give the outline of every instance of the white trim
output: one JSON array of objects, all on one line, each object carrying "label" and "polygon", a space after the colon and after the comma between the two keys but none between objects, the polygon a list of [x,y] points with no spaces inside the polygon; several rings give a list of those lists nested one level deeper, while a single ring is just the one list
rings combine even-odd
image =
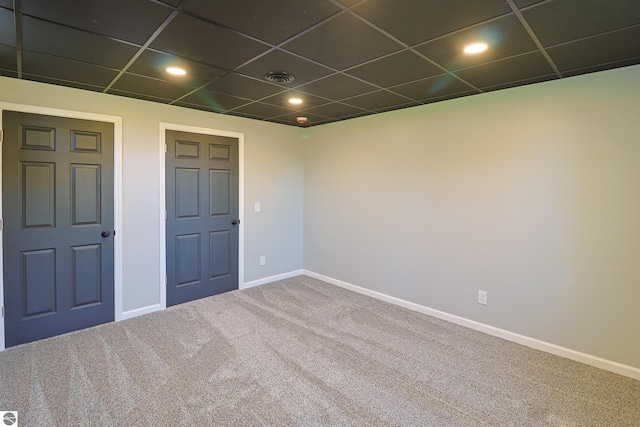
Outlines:
[{"label": "white trim", "polygon": [[[4,110],[46,115],[111,123],[114,125],[114,207],[114,229],[117,233],[114,237],[114,317],[116,321],[122,319],[123,296],[122,277],[122,258],[123,254],[122,237],[122,134],[122,117],[61,109],[37,106],[0,102],[0,119]],[[0,230],[0,303],[4,303],[3,291],[2,246],[3,237]],[[0,317],[0,350],[5,349],[4,318]],[[1,164],[0,167],[0,193],[2,188],[1,175]],[[0,199],[0,218],[2,214],[2,208]],[[0,120],[0,129],[2,129],[2,120]]]},{"label": "white trim", "polygon": [[166,285],[165,281],[166,275],[166,235],[165,216],[166,206],[165,157],[166,131],[169,130],[237,138],[239,142],[239,156],[238,160],[239,166],[239,190],[238,198],[239,220],[240,220],[238,237],[239,241],[238,248],[238,282],[239,286],[244,283],[244,166],[244,134],[235,132],[163,122],[160,122],[160,136],[159,140],[160,166],[160,175],[159,179],[160,187],[160,287],[160,309],[166,309]]},{"label": "white trim", "polygon": [[247,282],[241,285],[240,289],[247,289],[253,287],[262,285],[280,280],[302,275],[304,274],[304,271],[300,269],[301,270],[297,270],[268,277]]},{"label": "white trim", "polygon": [[161,310],[162,308],[160,304],[155,304],[149,306],[127,311],[122,313],[122,316],[120,320],[124,320],[129,319],[150,313]]},{"label": "white trim", "polygon": [[478,331],[539,350],[592,366],[632,378],[640,380],[640,368],[633,367],[584,353],[512,332],[441,311],[365,288],[303,269],[304,275],[365,295],[396,305],[434,317]]}]

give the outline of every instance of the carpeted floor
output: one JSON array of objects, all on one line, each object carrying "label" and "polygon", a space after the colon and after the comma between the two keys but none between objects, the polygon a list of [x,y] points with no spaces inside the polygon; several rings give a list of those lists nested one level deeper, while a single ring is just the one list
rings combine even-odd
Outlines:
[{"label": "carpeted floor", "polygon": [[18,410],[19,426],[178,426],[182,425],[359,426],[640,426],[640,381],[560,358],[363,296],[304,276],[208,298],[144,316],[8,349],[0,354],[0,410]]}]

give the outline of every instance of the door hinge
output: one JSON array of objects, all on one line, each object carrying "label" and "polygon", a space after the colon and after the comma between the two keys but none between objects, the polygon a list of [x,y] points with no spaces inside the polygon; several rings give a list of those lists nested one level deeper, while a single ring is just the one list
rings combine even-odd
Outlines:
[{"label": "door hinge", "polygon": [[4,131],[2,130],[0,130],[0,145],[3,141]]},{"label": "door hinge", "polygon": [[0,231],[3,231],[4,222],[3,219],[0,218]]},{"label": "door hinge", "polygon": [[165,276],[165,286],[168,285],[168,276]]},{"label": "door hinge", "polygon": [[165,210],[165,220],[169,219],[168,218],[168,212],[169,211]]},{"label": "door hinge", "polygon": [[6,307],[2,306],[2,316],[4,319],[5,315],[5,308]]},{"label": "door hinge", "polygon": [[166,154],[168,151],[168,147],[166,143],[164,146],[164,153]]}]

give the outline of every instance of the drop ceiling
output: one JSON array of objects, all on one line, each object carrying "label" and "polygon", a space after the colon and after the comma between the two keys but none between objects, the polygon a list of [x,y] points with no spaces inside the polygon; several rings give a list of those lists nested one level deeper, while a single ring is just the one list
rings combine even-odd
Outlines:
[{"label": "drop ceiling", "polygon": [[[635,0],[179,0],[0,0],[0,75],[278,123],[296,125],[296,116],[306,116],[311,126],[493,91],[640,63],[640,4]],[[270,71],[285,71],[296,76],[292,83],[274,84],[264,78]],[[489,49],[481,54],[465,55],[462,47],[477,40],[489,43]],[[185,68],[187,76],[171,76],[164,70],[171,65]],[[293,106],[287,102],[292,95],[304,99],[303,105]]]}]

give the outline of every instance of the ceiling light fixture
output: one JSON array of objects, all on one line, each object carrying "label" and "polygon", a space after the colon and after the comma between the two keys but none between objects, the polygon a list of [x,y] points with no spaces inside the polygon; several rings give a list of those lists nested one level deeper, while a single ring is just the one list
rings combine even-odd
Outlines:
[{"label": "ceiling light fixture", "polygon": [[464,48],[464,52],[468,54],[475,54],[483,52],[488,49],[488,45],[485,43],[475,43],[469,45]]},{"label": "ceiling light fixture", "polygon": [[300,105],[304,102],[303,101],[301,98],[293,97],[295,98],[290,98],[288,102],[293,105]]},{"label": "ceiling light fixture", "polygon": [[173,75],[179,76],[183,76],[186,75],[186,71],[184,69],[177,67],[169,67],[165,70],[169,73]]}]

